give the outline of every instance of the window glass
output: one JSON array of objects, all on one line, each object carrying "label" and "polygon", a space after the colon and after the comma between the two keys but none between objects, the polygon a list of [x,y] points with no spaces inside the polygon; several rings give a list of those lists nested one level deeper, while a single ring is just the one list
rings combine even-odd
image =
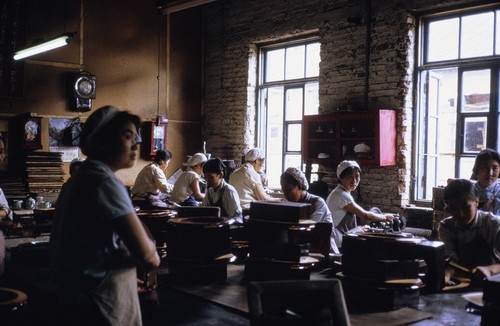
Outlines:
[{"label": "window glass", "polygon": [[302,120],[304,114],[317,114],[319,106],[319,55],[320,43],[316,40],[308,40],[301,43],[282,44],[279,48],[261,48],[261,63],[264,68],[261,72],[265,76],[259,76],[259,100],[257,134],[257,145],[266,151],[266,166],[265,170],[268,178],[270,188],[280,188],[280,175],[287,167],[292,166],[300,167],[302,162],[301,148]]},{"label": "window glass", "polygon": [[265,65],[265,74],[264,78],[265,82],[270,82],[282,80],[284,79],[284,68],[283,70],[285,49],[278,49],[276,50],[271,50],[266,52]]},{"label": "window glass", "polygon": [[429,62],[456,59],[458,58],[459,30],[459,18],[453,18],[451,19],[447,19],[440,21],[436,21],[429,23],[428,28],[427,59]]},{"label": "window glass", "polygon": [[319,106],[319,83],[315,82],[316,83],[309,83],[305,85],[305,89],[304,110],[304,115],[311,115],[318,114]]},{"label": "window glass", "polygon": [[464,152],[469,153],[477,153],[486,147],[487,123],[487,117],[485,116],[483,117],[466,117],[464,120],[464,134],[463,144]]},{"label": "window glass", "polygon": [[301,131],[301,124],[289,124],[287,130],[287,137],[286,141],[287,145],[287,151],[300,151],[301,149],[301,142],[302,138]]},{"label": "window glass", "polygon": [[286,94],[286,111],[285,113],[286,121],[295,120],[302,120],[302,113],[303,103],[302,99],[303,89],[301,88],[294,88],[292,89],[287,89]]},{"label": "window glass", "polygon": [[462,112],[488,112],[490,104],[490,70],[484,70],[464,71],[462,79],[462,93],[463,95]]},{"label": "window glass", "polygon": [[293,155],[286,155],[285,158],[285,166],[284,170],[289,167],[296,167],[301,168],[301,155],[291,154]]},{"label": "window glass", "polygon": [[300,78],[304,78],[305,58],[305,45],[290,47],[286,49],[286,72],[285,76],[287,80]]},{"label": "window glass", "polygon": [[471,177],[474,164],[475,161],[475,157],[462,157],[461,159],[460,157],[459,168],[459,173],[457,177],[460,178],[468,179]]},{"label": "window glass", "polygon": [[500,55],[500,16],[500,10],[499,10],[497,11],[496,12],[496,29],[495,36],[496,34],[495,41],[496,47],[495,54]]},{"label": "window glass", "polygon": [[466,16],[462,18],[461,43],[461,58],[468,58],[491,55],[493,54],[494,14],[493,12],[479,14]]},{"label": "window glass", "polygon": [[442,13],[447,16],[422,17],[421,39],[423,48],[419,51],[422,58],[416,62],[422,64],[418,69],[419,73],[418,102],[416,117],[415,180],[414,195],[416,200],[432,200],[432,187],[446,185],[448,178],[470,178],[475,157],[480,150],[487,147],[498,150],[500,141],[499,127],[500,121],[499,101],[492,102],[492,93],[496,93],[499,89],[491,90],[491,84],[500,87],[500,9],[498,5],[493,12],[490,8],[477,8],[460,12]]},{"label": "window glass", "polygon": [[318,76],[319,74],[320,51],[320,44],[318,43],[315,43],[307,45],[306,50],[306,77],[311,77]]}]

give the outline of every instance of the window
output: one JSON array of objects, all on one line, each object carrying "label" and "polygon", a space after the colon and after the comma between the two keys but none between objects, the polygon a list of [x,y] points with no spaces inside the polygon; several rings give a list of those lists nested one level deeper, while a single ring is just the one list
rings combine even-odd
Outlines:
[{"label": "window", "polygon": [[446,185],[448,178],[460,177],[468,179],[471,175],[473,163],[478,152],[486,147],[498,150],[499,106],[498,92],[500,81],[500,6],[497,6],[450,14],[425,17],[421,18],[421,45],[418,72],[418,104],[416,128],[415,200],[432,200],[432,187]]},{"label": "window", "polygon": [[258,138],[259,147],[263,148],[266,153],[266,171],[269,178],[269,186],[273,188],[280,187],[279,179],[282,172],[290,166],[301,167],[302,116],[307,115],[318,114],[319,101],[318,94],[318,84],[320,53],[320,43],[316,40],[309,40],[304,42],[275,46],[268,46],[260,48],[260,60],[261,66],[259,79]]}]

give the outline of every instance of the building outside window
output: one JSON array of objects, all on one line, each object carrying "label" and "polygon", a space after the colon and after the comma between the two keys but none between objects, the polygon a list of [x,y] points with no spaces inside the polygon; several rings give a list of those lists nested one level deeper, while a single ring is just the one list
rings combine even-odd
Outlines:
[{"label": "building outside window", "polygon": [[420,47],[418,65],[418,81],[416,123],[415,200],[432,200],[432,187],[447,185],[448,178],[470,178],[475,157],[483,148],[492,148],[498,150],[499,144],[498,133],[499,123],[500,47],[500,6],[496,5],[473,10],[421,17]]},{"label": "building outside window", "polygon": [[304,41],[285,44],[264,46],[260,48],[260,69],[258,91],[258,146],[264,149],[266,153],[265,169],[269,179],[269,187],[274,188],[280,188],[279,178],[282,172],[287,168],[291,166],[302,168],[301,148],[302,144],[302,116],[318,114],[319,100],[318,88],[319,84],[320,42],[316,39],[309,39]]}]

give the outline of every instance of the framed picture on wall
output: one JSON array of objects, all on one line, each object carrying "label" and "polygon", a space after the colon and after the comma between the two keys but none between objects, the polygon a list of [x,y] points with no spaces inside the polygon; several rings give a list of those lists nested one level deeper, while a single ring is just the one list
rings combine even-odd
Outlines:
[{"label": "framed picture on wall", "polygon": [[41,117],[25,117],[22,122],[23,134],[23,139],[21,145],[22,149],[31,150],[42,149],[41,136]]}]

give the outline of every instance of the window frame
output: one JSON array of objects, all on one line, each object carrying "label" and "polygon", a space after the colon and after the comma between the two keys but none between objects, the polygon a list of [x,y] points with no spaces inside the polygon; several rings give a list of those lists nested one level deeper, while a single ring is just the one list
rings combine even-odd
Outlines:
[{"label": "window frame", "polygon": [[[500,4],[494,4],[486,6],[460,9],[442,13],[429,13],[423,14],[419,17],[419,31],[417,39],[418,48],[416,52],[415,87],[416,108],[414,112],[414,157],[412,165],[412,170],[415,177],[412,183],[412,195],[414,204],[428,205],[432,199],[425,199],[419,196],[423,188],[427,187],[428,180],[422,181],[427,174],[421,175],[421,165],[426,166],[421,161],[428,152],[422,152],[422,137],[428,138],[427,125],[424,132],[420,131],[422,124],[429,121],[423,121],[422,115],[428,116],[429,104],[422,99],[429,86],[423,84],[423,76],[429,75],[437,69],[457,68],[456,109],[456,122],[455,161],[454,177],[458,177],[460,170],[460,160],[464,158],[475,158],[478,152],[465,152],[464,147],[464,122],[467,117],[487,116],[487,123],[486,148],[493,148],[498,150],[500,137],[498,131],[500,120],[499,116],[500,108],[499,98],[500,76],[500,53],[495,53],[500,41],[498,34],[500,21],[499,16],[496,12],[500,10]],[[493,55],[461,59],[461,30],[459,26],[458,37],[459,41],[457,59],[428,62],[429,52],[428,44],[429,40],[429,24],[436,21],[458,17],[459,21],[466,16],[489,11],[494,12],[493,40]],[[477,70],[490,69],[490,95],[488,112],[462,112],[463,91],[462,86],[464,72]],[[432,197],[429,193],[427,198]]]},{"label": "window frame", "polygon": [[[286,167],[286,158],[290,156],[300,156],[300,167],[303,171],[302,148],[302,140],[299,145],[300,150],[289,150],[287,142],[288,132],[288,126],[296,124],[302,124],[302,119],[305,114],[306,89],[308,84],[317,83],[319,92],[319,78],[320,76],[318,68],[318,75],[313,77],[307,77],[305,69],[303,78],[287,79],[280,80],[267,82],[265,80],[266,66],[265,53],[272,50],[288,48],[303,45],[318,44],[321,51],[321,44],[319,36],[315,35],[303,37],[303,38],[264,44],[259,44],[257,47],[258,51],[259,63],[256,92],[257,96],[256,124],[257,146],[261,148],[265,151],[267,158],[271,151],[266,147],[268,122],[267,119],[268,105],[267,101],[268,95],[268,90],[273,87],[282,87],[283,100],[282,107],[282,119],[281,123],[282,129],[281,137],[282,143],[281,159],[282,165],[279,170],[284,171]],[[286,115],[286,98],[287,90],[301,88],[302,92],[301,115],[300,119],[287,120]],[[307,68],[307,50],[304,59],[304,69]],[[286,71],[286,54],[285,61],[282,68]],[[318,103],[318,111],[319,109],[319,101]]]}]

